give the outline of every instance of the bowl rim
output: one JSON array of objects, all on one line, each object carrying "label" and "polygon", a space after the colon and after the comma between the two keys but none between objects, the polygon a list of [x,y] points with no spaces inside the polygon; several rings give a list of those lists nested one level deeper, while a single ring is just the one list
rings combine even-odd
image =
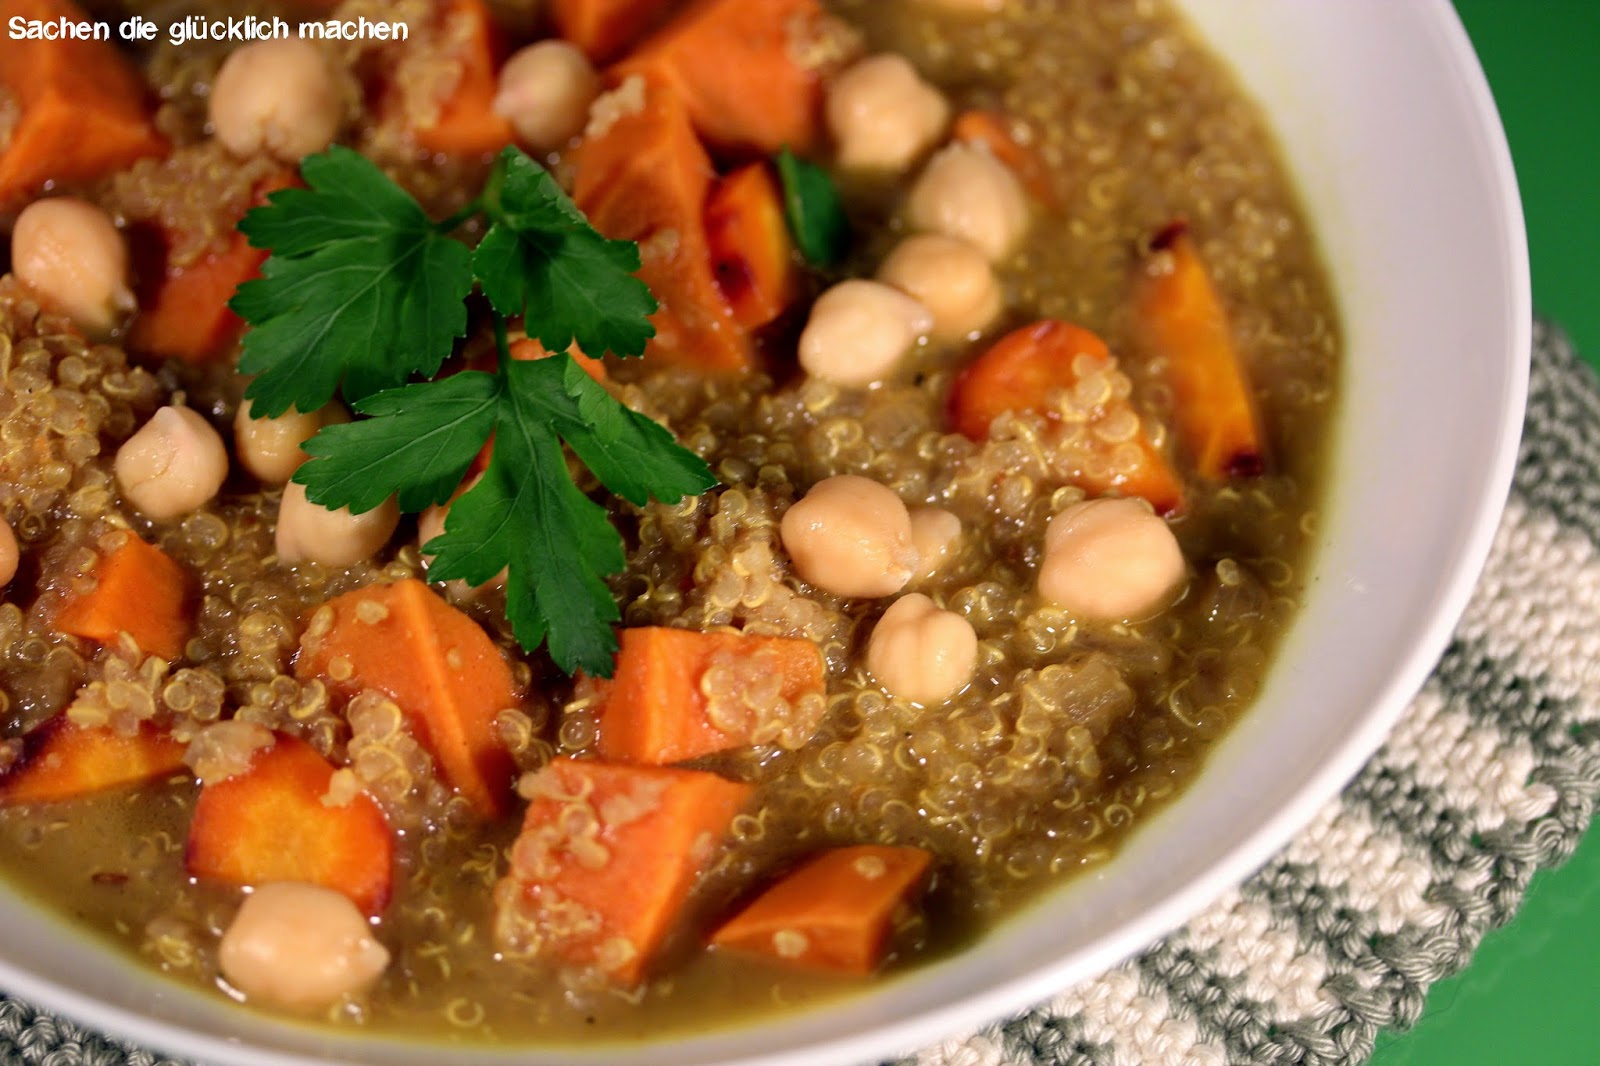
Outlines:
[{"label": "bowl rim", "polygon": [[[1242,842],[1220,856],[1199,876],[1055,965],[1032,970],[932,1010],[888,1020],[867,1032],[844,1031],[830,1038],[754,1054],[712,1055],[695,1061],[791,1066],[893,1055],[1004,1016],[1108,968],[1184,923],[1248,876],[1314,818],[1373,755],[1434,668],[1468,602],[1488,556],[1510,491],[1526,402],[1532,334],[1532,304],[1527,242],[1514,167],[1488,84],[1462,24],[1447,0],[1420,0],[1419,16],[1441,34],[1468,106],[1490,148],[1492,171],[1487,175],[1502,213],[1492,222],[1508,254],[1510,359],[1494,441],[1495,464],[1480,484],[1471,526],[1465,531],[1449,581],[1429,615],[1429,623],[1382,690],[1381,698],[1359,719],[1290,803],[1266,816]],[[390,1042],[317,1032],[321,1051],[251,1046],[97,999],[0,958],[0,983],[11,994],[93,1026],[112,1036],[201,1060],[266,1066],[361,1061],[350,1053]],[[562,1045],[495,1048],[473,1045],[468,1056],[474,1061],[561,1062],[609,1062],[619,1049],[659,1046],[601,1044],[592,1048]],[[175,998],[200,1000],[201,994],[172,982]],[[412,1045],[425,1053],[445,1046],[423,1041]],[[735,1026],[726,1033],[749,1036],[750,1026]],[[263,1023],[276,1032],[283,1022]],[[128,965],[129,974],[149,975]]]}]

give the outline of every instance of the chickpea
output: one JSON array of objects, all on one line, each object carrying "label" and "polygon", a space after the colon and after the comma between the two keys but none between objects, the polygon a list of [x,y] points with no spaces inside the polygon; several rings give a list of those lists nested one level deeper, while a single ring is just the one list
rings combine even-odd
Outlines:
[{"label": "chickpea", "polygon": [[128,285],[129,255],[125,240],[108,214],[94,205],[76,198],[59,197],[35,201],[18,214],[12,235],[11,256],[14,273],[43,304],[67,314],[89,337],[105,338],[138,305]]},{"label": "chickpea", "polygon": [[0,585],[7,585],[14,579],[20,564],[20,548],[13,529],[8,521],[0,516]]},{"label": "chickpea", "polygon": [[924,706],[945,702],[968,686],[976,672],[977,640],[973,627],[963,616],[937,607],[932,599],[920,593],[907,593],[887,609],[869,636],[866,658],[868,670],[887,693]]},{"label": "chickpea", "polygon": [[780,527],[780,538],[800,577],[823,590],[845,597],[879,597],[896,593],[909,581],[917,566],[917,554],[911,540],[911,523],[907,507],[892,490],[877,482],[855,475],[838,475],[819,482],[784,514]]},{"label": "chickpea", "polygon": [[583,52],[568,42],[551,39],[529,45],[514,53],[501,69],[497,94],[492,105],[494,111],[509,121],[521,140],[540,154],[566,147],[586,126],[590,107],[601,92],[601,80]]},{"label": "chickpea", "polygon": [[938,507],[926,506],[911,509],[909,513],[912,543],[918,554],[918,572],[913,576],[919,580],[928,580],[934,577],[958,547],[962,532],[961,520],[950,511]]},{"label": "chickpea", "polygon": [[335,890],[303,882],[273,882],[257,886],[244,901],[219,943],[218,963],[224,977],[247,998],[294,1010],[313,1010],[329,1006],[345,996],[360,993],[374,983],[389,964],[390,953],[372,934],[370,923],[350,899]]},{"label": "chickpea", "polygon": [[[462,484],[445,503],[428,506],[417,518],[417,541],[419,550],[444,532],[449,511],[457,499],[477,484],[484,475],[478,474]],[[481,586],[470,586],[464,581],[454,581],[446,583],[456,594],[468,598],[478,589],[503,587],[508,579],[508,567],[503,569]],[[425,568],[431,566],[433,555],[423,552],[418,552]]]},{"label": "chickpea", "polygon": [[1045,552],[1038,579],[1040,595],[1086,619],[1109,621],[1134,621],[1149,617],[1171,605],[1186,580],[1186,565],[1179,546],[1167,523],[1137,499],[1102,498],[1078,503],[1049,519],[1045,540]]},{"label": "chickpea", "polygon": [[388,542],[398,526],[400,514],[396,500],[392,496],[374,509],[354,515],[347,508],[329,509],[309,501],[304,486],[291,481],[285,487],[280,505],[275,538],[276,551],[280,560],[289,563],[308,561],[334,566],[348,566],[370,558]]},{"label": "chickpea", "polygon": [[[419,549],[444,533],[450,506],[459,495],[459,491],[443,504],[432,504],[418,515],[417,524],[417,541]],[[431,554],[418,553],[425,568],[433,558]]]},{"label": "chickpea", "polygon": [[950,107],[942,93],[922,79],[907,58],[893,54],[880,54],[863,59],[839,74],[829,87],[824,114],[836,146],[838,163],[845,168],[903,171],[938,140],[949,120]]},{"label": "chickpea", "polygon": [[[418,544],[420,548],[445,532],[445,527],[450,509],[459,498],[481,481],[484,475],[479,473],[464,481],[444,503],[431,505],[421,512],[417,522]],[[420,554],[425,566],[433,557],[427,554]]]},{"label": "chickpea", "polygon": [[245,400],[239,407],[234,423],[235,449],[241,465],[262,483],[279,484],[287,482],[299,465],[309,458],[300,446],[326,425],[349,421],[349,415],[336,401],[308,414],[292,408],[282,415],[271,418],[253,418],[251,401]]},{"label": "chickpea", "polygon": [[294,38],[248,43],[230,52],[212,83],[208,116],[215,135],[231,153],[243,156],[263,151],[285,162],[298,163],[302,157],[326,149],[337,135],[343,118],[343,100],[332,70],[315,43]]},{"label": "chickpea", "polygon": [[227,476],[229,467],[226,449],[221,436],[202,415],[190,408],[170,405],[160,409],[117,450],[113,467],[124,497],[139,512],[157,521],[175,518],[196,510],[216,496]]},{"label": "chickpea", "polygon": [[939,233],[969,241],[993,261],[1001,260],[1014,248],[1029,226],[1029,206],[1024,192],[1015,175],[983,146],[958,143],[946,147],[932,158],[912,188],[907,207],[909,221],[915,229]]},{"label": "chickpea", "polygon": [[881,264],[876,278],[903,291],[920,301],[933,316],[932,337],[941,340],[959,340],[971,337],[992,323],[1003,308],[1000,287],[986,255],[967,241],[939,234],[916,234],[901,241]]},{"label": "chickpea", "polygon": [[886,380],[912,348],[932,328],[932,316],[917,300],[881,282],[853,278],[828,288],[815,302],[799,341],[798,362],[808,373],[836,384],[851,387],[865,387]]}]

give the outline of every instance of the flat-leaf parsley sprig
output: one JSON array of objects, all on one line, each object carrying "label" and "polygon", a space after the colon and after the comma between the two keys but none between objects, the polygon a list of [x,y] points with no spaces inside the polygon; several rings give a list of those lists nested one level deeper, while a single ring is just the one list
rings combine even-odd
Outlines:
[{"label": "flat-leaf parsley sprig", "polygon": [[[256,376],[246,392],[258,417],[317,409],[339,392],[362,419],[325,428],[303,446],[311,457],[293,476],[314,503],[361,513],[395,495],[405,511],[448,500],[491,435],[495,443],[483,477],[451,505],[444,533],[423,547],[434,556],[429,577],[480,584],[507,569],[507,612],[517,641],[529,651],[544,643],[560,667],[609,677],[617,645],[612,626],[621,616],[604,579],[624,566],[624,548],[604,509],[571,481],[564,443],[609,491],[640,506],[652,498],[672,503],[715,486],[710,469],[660,425],[623,405],[564,353],[574,343],[587,354],[641,355],[654,330],[647,318],[658,305],[634,274],[641,262],[636,244],[606,239],[596,232],[544,169],[513,147],[499,156],[480,196],[455,217],[433,223],[414,199],[356,151],[336,147],[302,161],[306,188],[278,191],[239,224],[253,245],[270,251],[260,278],[241,286],[231,305],[253,328],[245,336],[239,369]],[[499,361],[493,373],[472,369],[430,381],[467,329],[466,300],[476,286],[489,301]],[[506,319],[521,315],[527,333],[559,356],[516,362],[509,355]],[[448,235],[479,214],[490,223],[475,251]]]}]

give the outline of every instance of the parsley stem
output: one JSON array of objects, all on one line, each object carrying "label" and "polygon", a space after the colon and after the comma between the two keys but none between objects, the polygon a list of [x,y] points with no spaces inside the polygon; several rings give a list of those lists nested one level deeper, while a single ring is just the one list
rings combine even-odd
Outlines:
[{"label": "parsley stem", "polygon": [[435,224],[435,229],[441,234],[449,234],[470,219],[483,212],[485,208],[483,197],[479,196],[461,209],[442,221]]},{"label": "parsley stem", "polygon": [[505,221],[502,200],[502,191],[507,175],[507,157],[502,155],[497,157],[476,202],[480,209],[497,223]]},{"label": "parsley stem", "polygon": [[506,368],[510,360],[508,332],[505,318],[497,312],[492,312],[491,316],[492,320],[498,357],[498,373],[504,379],[507,373]]}]

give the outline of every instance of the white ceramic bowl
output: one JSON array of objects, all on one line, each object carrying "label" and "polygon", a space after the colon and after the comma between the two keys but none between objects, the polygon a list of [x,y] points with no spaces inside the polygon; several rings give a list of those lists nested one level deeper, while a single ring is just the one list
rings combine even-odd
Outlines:
[{"label": "white ceramic bowl", "polygon": [[[1506,146],[1480,69],[1447,0],[1185,0],[1196,23],[1270,114],[1322,242],[1346,325],[1347,359],[1330,498],[1306,607],[1283,648],[1258,705],[1223,743],[1186,796],[1136,834],[1122,855],[1096,874],[1048,897],[958,958],[927,967],[845,1003],[752,1027],[650,1046],[500,1052],[452,1049],[454,1066],[584,1064],[675,1066],[708,1063],[806,1064],[860,1062],[909,1049],[1027,1005],[1130,954],[1188,917],[1261,864],[1325,803],[1373,751],[1439,656],[1482,564],[1508,487],[1525,400],[1531,302],[1520,208]],[[13,896],[0,894],[0,987],[111,1032],[207,1063],[274,1064],[332,1061],[433,1066],[441,1051],[273,1024],[154,977],[104,951]]]}]

